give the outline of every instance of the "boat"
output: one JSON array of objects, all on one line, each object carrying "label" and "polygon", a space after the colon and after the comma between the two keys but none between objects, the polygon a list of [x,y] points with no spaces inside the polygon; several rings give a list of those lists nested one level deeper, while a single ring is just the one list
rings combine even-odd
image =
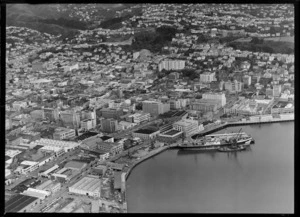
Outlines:
[{"label": "boat", "polygon": [[254,139],[249,135],[245,133],[240,133],[241,129],[238,133],[224,134],[214,134],[205,136],[204,138],[191,143],[186,143],[179,145],[178,146],[179,149],[190,150],[201,150],[206,151],[217,150],[222,147],[226,147],[234,145],[245,145],[247,146],[254,143]]},{"label": "boat", "polygon": [[246,146],[242,145],[238,145],[240,146],[231,146],[227,147],[226,145],[226,147],[222,147],[218,148],[218,151],[223,152],[231,152],[236,151],[234,152],[239,151],[241,151],[246,149]]}]

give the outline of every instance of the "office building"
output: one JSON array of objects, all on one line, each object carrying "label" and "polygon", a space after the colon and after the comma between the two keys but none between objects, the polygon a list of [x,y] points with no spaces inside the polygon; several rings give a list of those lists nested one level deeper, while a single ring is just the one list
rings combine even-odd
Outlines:
[{"label": "office building", "polygon": [[165,113],[169,111],[170,111],[170,103],[165,103],[154,101],[144,101],[142,102],[143,106],[143,112],[152,114],[150,115],[153,116],[159,116],[157,115]]},{"label": "office building", "polygon": [[80,120],[80,113],[76,112],[72,110],[68,110],[64,111],[61,111],[60,113],[60,117],[64,124],[71,127],[76,129],[79,128]]},{"label": "office building", "polygon": [[65,128],[61,127],[58,128],[54,130],[56,131],[53,134],[53,139],[55,140],[59,140],[68,139],[72,138],[76,136],[75,131],[74,129]]},{"label": "office building", "polygon": [[232,81],[234,82],[229,81],[225,82],[225,90],[227,90],[232,93],[239,92],[241,92],[242,91],[243,83],[240,82],[236,80]]},{"label": "office building", "polygon": [[163,69],[168,70],[180,70],[185,68],[185,61],[183,60],[165,60],[160,63],[159,63],[158,67],[159,71],[162,71]]},{"label": "office building", "polygon": [[206,72],[202,74],[200,74],[200,82],[206,83],[210,83],[215,80],[215,73]]},{"label": "office building", "polygon": [[211,99],[201,99],[191,103],[191,109],[194,110],[204,112],[208,112],[210,111],[215,112],[220,108],[223,106],[219,100]]},{"label": "office building", "polygon": [[202,96],[203,99],[214,100],[218,100],[216,101],[220,102],[222,107],[225,106],[226,102],[226,97],[224,93],[214,93],[210,92],[212,93],[204,93]]},{"label": "office building", "polygon": [[45,119],[47,119],[51,121],[57,121],[59,118],[59,113],[58,109],[50,108],[43,108]]},{"label": "office building", "polygon": [[121,115],[122,117],[123,113],[123,109],[119,108],[105,108],[101,110],[102,112],[102,117],[107,118],[119,119]]},{"label": "office building", "polygon": [[112,133],[118,130],[118,121],[114,119],[110,118],[108,119],[101,119],[101,130],[104,132],[108,133]]},{"label": "office building", "polygon": [[84,121],[83,119],[80,123],[81,127],[81,129],[89,130],[94,128],[95,126],[92,119],[86,119]]}]

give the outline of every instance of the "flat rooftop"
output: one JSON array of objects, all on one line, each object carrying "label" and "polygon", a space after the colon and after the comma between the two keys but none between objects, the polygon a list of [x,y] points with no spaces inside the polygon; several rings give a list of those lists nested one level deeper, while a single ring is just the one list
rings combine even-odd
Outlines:
[{"label": "flat rooftop", "polygon": [[79,142],[79,140],[84,140],[90,137],[92,137],[98,135],[98,133],[94,132],[87,132],[85,133],[84,133],[76,138]]},{"label": "flat rooftop", "polygon": [[30,204],[31,203],[38,199],[38,198],[30,196],[20,194],[16,196],[9,200],[5,203],[5,211],[8,212],[17,212],[19,211]]},{"label": "flat rooftop", "polygon": [[272,107],[275,108],[284,108],[291,102],[283,102],[281,101],[277,103]]},{"label": "flat rooftop", "polygon": [[175,135],[181,132],[182,131],[178,131],[173,129],[168,131],[167,131],[162,134],[165,135],[172,135],[170,136]]},{"label": "flat rooftop", "polygon": [[146,129],[138,129],[140,130],[134,131],[134,133],[147,134],[151,134],[157,131],[154,130]]},{"label": "flat rooftop", "polygon": [[99,137],[104,141],[105,141],[112,138],[113,137],[107,136],[103,135],[105,136]]}]

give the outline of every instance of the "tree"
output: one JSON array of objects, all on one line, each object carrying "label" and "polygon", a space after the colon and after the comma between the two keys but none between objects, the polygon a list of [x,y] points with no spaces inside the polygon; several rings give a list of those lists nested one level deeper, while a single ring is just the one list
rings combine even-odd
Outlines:
[{"label": "tree", "polygon": [[262,44],[263,43],[263,39],[259,39],[258,37],[253,37],[250,43],[257,44]]}]

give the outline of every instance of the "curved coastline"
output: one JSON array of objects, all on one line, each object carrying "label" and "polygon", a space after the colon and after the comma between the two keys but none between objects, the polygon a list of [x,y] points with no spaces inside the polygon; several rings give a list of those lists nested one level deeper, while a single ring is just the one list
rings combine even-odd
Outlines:
[{"label": "curved coastline", "polygon": [[132,165],[126,173],[125,178],[125,180],[127,180],[129,176],[130,175],[132,170],[138,165],[144,161],[152,157],[153,157],[158,154],[161,153],[170,148],[172,148],[172,146],[166,146],[162,147],[159,151],[158,149],[155,153],[152,153],[148,155],[147,155],[141,159],[137,161],[137,162]]},{"label": "curved coastline", "polygon": [[[243,125],[263,124],[269,124],[281,122],[287,122],[294,121],[294,119],[291,119],[287,120],[281,120],[261,122],[260,123],[254,122],[250,123],[244,122],[237,123],[239,122],[231,123],[226,123],[223,125],[217,127],[217,129],[210,129],[207,133],[206,131],[204,135],[217,131],[230,127],[238,126]],[[133,169],[138,165],[144,161],[158,154],[163,152],[168,149],[175,148],[176,148],[177,145],[176,144],[172,144],[172,145],[161,147],[161,149],[160,149],[155,152],[148,155],[147,155],[132,165],[126,173],[125,178],[125,186],[126,186],[126,182]],[[127,211],[127,205],[126,194],[126,190],[125,191],[126,209],[126,213]],[[126,189],[126,187],[124,188]]]}]

